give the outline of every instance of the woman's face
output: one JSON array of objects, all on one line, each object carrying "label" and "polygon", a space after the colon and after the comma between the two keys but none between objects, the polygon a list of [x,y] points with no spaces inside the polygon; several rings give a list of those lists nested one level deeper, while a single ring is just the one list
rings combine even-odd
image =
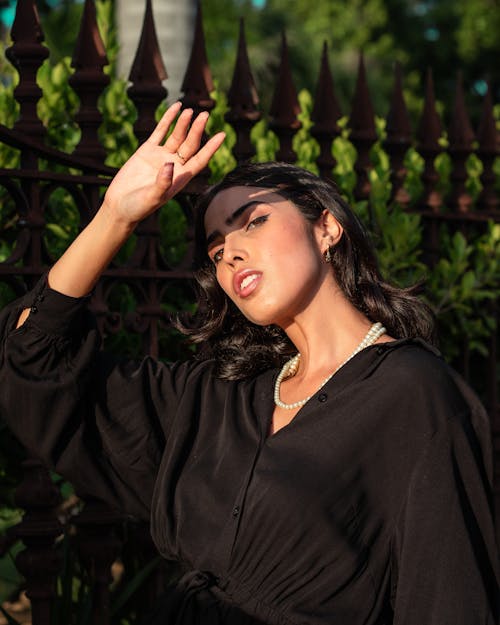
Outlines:
[{"label": "woman's face", "polygon": [[299,314],[305,310],[317,292],[327,275],[331,278],[331,268],[324,262],[323,253],[329,244],[321,216],[316,225],[308,223],[294,204],[269,189],[239,186],[224,190],[217,194],[208,207],[205,216],[205,227],[208,255],[215,265],[217,279],[223,290],[249,320],[258,325],[276,324],[284,328]]}]

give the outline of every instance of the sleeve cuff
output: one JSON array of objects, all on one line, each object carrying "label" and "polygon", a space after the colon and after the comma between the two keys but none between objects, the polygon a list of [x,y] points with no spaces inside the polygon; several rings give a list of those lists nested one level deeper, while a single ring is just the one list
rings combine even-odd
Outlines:
[{"label": "sleeve cuff", "polygon": [[70,297],[48,287],[47,276],[43,275],[33,290],[24,297],[24,307],[30,309],[30,314],[25,322],[25,326],[34,326],[45,333],[55,335],[66,336],[77,330],[83,324],[83,313],[90,296],[78,298]]}]

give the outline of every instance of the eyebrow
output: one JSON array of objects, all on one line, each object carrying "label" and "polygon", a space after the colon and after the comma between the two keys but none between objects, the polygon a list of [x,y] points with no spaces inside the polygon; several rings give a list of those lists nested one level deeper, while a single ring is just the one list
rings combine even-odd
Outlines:
[{"label": "eyebrow", "polygon": [[[263,203],[262,200],[252,200],[237,208],[230,216],[225,219],[225,225],[230,226],[249,208],[254,205]],[[215,230],[207,237],[206,242],[207,247],[221,234],[219,230]]]}]

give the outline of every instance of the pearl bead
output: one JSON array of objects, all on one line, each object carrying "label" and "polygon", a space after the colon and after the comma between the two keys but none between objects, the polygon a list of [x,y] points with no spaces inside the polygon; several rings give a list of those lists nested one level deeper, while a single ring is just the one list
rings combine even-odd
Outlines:
[{"label": "pearl bead", "polygon": [[[284,379],[295,376],[299,367],[301,355],[298,352],[295,356],[285,363],[277,377],[274,390],[274,401],[277,406],[289,410],[303,406],[313,396],[311,395],[301,400],[288,404],[280,400],[280,389],[281,383]],[[379,322],[373,324],[364,338],[350,355],[326,378],[325,378],[313,395],[326,384],[333,376],[343,366],[358,353],[362,350],[376,342],[376,340],[386,332],[386,328]]]}]

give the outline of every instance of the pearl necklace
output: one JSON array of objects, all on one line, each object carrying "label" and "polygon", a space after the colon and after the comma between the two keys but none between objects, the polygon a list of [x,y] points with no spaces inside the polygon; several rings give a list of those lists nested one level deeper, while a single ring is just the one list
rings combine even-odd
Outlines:
[{"label": "pearl necklace", "polygon": [[280,396],[280,389],[281,383],[285,378],[292,377],[297,373],[299,366],[301,354],[297,353],[293,358],[286,362],[277,377],[274,390],[274,402],[278,407],[286,409],[294,409],[302,406],[337,373],[338,370],[342,367],[358,353],[362,350],[376,342],[376,340],[386,332],[386,328],[379,322],[373,324],[364,338],[355,349],[329,376],[324,379],[316,391],[311,395],[301,400],[288,404],[281,401]]}]

